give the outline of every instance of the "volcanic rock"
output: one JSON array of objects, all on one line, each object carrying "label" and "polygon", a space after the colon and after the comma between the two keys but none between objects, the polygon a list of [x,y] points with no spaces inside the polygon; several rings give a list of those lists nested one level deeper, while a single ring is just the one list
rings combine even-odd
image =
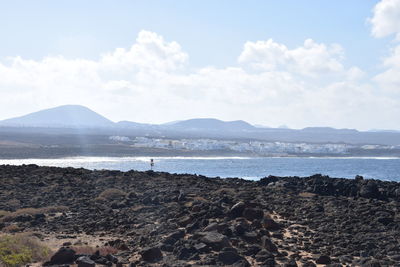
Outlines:
[{"label": "volcanic rock", "polygon": [[231,207],[230,211],[230,215],[234,218],[239,217],[241,217],[244,210],[246,206],[244,202],[239,202],[237,203]]},{"label": "volcanic rock", "polygon": [[51,258],[49,262],[49,265],[56,265],[69,264],[74,262],[75,260],[75,256],[76,252],[73,250],[69,248],[65,247],[61,247]]},{"label": "volcanic rock", "polygon": [[79,257],[76,261],[78,267],[95,267],[95,262],[92,260],[87,256],[83,256]]},{"label": "volcanic rock", "polygon": [[198,233],[202,236],[200,240],[202,242],[209,246],[214,250],[218,251],[225,247],[229,247],[230,246],[228,238],[224,235],[221,234],[217,232],[205,232],[203,233]]},{"label": "volcanic rock", "polygon": [[316,263],[319,264],[330,264],[331,262],[331,260],[329,256],[325,255],[321,255],[316,259]]},{"label": "volcanic rock", "polygon": [[160,248],[156,247],[151,247],[153,248],[147,248],[141,251],[141,255],[143,260],[149,262],[154,262],[160,260],[163,256],[161,251]]}]

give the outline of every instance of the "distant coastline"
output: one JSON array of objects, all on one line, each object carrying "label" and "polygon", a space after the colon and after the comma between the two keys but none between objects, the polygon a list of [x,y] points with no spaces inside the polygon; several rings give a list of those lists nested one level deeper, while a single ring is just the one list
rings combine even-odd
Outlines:
[{"label": "distant coastline", "polygon": [[160,157],[247,157],[251,158],[268,157],[276,157],[331,158],[400,158],[400,152],[396,151],[379,151],[379,153],[372,153],[375,151],[366,151],[370,153],[357,153],[335,154],[323,153],[319,154],[315,153],[300,153],[296,154],[282,153],[277,153],[266,155],[262,155],[254,153],[239,152],[224,150],[210,150],[206,151],[196,150],[180,150],[156,148],[140,148],[121,145],[97,145],[75,146],[26,146],[4,145],[0,145],[0,159],[25,159],[29,158],[42,159],[51,159],[71,157]]}]

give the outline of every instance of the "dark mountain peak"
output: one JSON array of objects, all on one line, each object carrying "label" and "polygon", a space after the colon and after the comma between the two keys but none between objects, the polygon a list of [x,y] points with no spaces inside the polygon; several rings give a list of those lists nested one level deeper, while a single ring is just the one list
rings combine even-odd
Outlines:
[{"label": "dark mountain peak", "polygon": [[78,105],[64,105],[56,107],[42,110],[19,117],[8,119],[0,122],[1,125],[12,126],[35,127],[91,127],[106,127],[113,126],[114,123],[106,118],[84,106]]}]

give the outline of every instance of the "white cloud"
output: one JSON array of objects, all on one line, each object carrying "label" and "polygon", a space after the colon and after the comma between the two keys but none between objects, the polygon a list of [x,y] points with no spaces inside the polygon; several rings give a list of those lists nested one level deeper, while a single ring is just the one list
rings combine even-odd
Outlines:
[{"label": "white cloud", "polygon": [[163,37],[155,33],[147,31],[141,31],[138,35],[136,42],[128,51],[123,48],[117,48],[114,52],[102,56],[100,62],[100,66],[104,68],[104,71],[109,71],[115,69],[119,71],[126,71],[130,73],[136,71],[140,71],[144,70],[149,71],[159,71],[163,72],[174,71],[182,68],[185,64],[187,62],[188,56],[185,52],[183,52],[179,44],[175,42],[166,42]]},{"label": "white cloud", "polygon": [[347,79],[352,81],[359,80],[365,77],[366,77],[366,73],[359,68],[354,66],[347,71]]},{"label": "white cloud", "polygon": [[383,66],[387,69],[374,77],[374,80],[379,83],[381,88],[384,90],[389,91],[400,94],[400,44],[393,49],[391,54],[383,60]]},{"label": "white cloud", "polygon": [[240,63],[248,64],[255,69],[267,71],[276,70],[290,71],[304,75],[311,76],[315,76],[323,74],[332,73],[343,71],[344,68],[341,62],[344,57],[342,48],[338,44],[327,45],[317,43],[311,39],[305,40],[303,46],[290,50],[285,45],[274,42],[272,39],[266,41],[248,42],[244,45],[244,49],[239,58]]},{"label": "white cloud", "polygon": [[[382,94],[370,85],[360,82],[365,75],[358,67],[345,68],[344,62],[344,51],[339,45],[318,43],[310,39],[305,41],[302,46],[292,49],[271,40],[246,43],[239,59],[239,65],[222,68],[206,67],[195,70],[190,67],[187,55],[178,43],[167,41],[157,33],[142,31],[131,48],[127,49],[120,48],[101,56],[98,60],[70,59],[63,57],[48,57],[38,61],[28,60],[19,57],[11,58],[0,64],[0,104],[4,118],[62,104],[80,104],[85,105],[115,120],[132,120],[142,122],[162,122],[195,117],[215,117],[226,120],[243,119],[253,123],[275,126],[286,124],[293,127],[304,127],[312,125],[341,127],[374,128],[396,128],[397,115],[400,111],[399,104]],[[388,66],[394,65],[397,60],[387,62]]]},{"label": "white cloud", "polygon": [[369,20],[372,25],[372,35],[378,38],[385,37],[393,34],[397,35],[397,39],[400,38],[400,0],[383,0],[376,4],[373,10],[373,17]]},{"label": "white cloud", "polygon": [[[400,0],[383,0],[376,4],[373,10],[373,16],[370,20],[372,27],[372,35],[377,38],[389,36],[394,34],[396,37],[395,41],[400,41]],[[380,90],[394,94],[400,94],[400,45],[398,45],[391,49],[390,54],[383,59],[382,65],[385,69],[380,73],[376,75],[373,79],[379,86]]]}]

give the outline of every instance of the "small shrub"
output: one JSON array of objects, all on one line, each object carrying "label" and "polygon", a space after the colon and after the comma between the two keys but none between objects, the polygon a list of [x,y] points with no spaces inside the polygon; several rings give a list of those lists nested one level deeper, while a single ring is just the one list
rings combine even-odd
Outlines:
[{"label": "small shrub", "polygon": [[64,206],[48,206],[50,207],[36,208],[25,208],[19,209],[14,212],[8,213],[3,216],[0,216],[1,221],[11,221],[13,220],[20,215],[25,214],[35,216],[33,215],[40,214],[53,213],[60,212],[64,212],[68,210],[68,207]]},{"label": "small shrub", "polygon": [[106,198],[100,197],[96,197],[94,200],[95,202],[102,203],[108,200],[104,199]]},{"label": "small shrub", "polygon": [[51,206],[42,208],[38,209],[42,212],[39,213],[50,213],[65,212],[69,210],[70,209],[66,206]]},{"label": "small shrub", "polygon": [[20,208],[21,204],[20,200],[14,198],[12,199],[11,199],[6,202],[6,206],[10,208],[11,210],[15,210]]},{"label": "small shrub", "polygon": [[6,233],[14,233],[21,232],[23,229],[17,225],[15,224],[11,224],[9,225],[8,225],[4,227],[3,227],[2,231]]},{"label": "small shrub", "polygon": [[108,200],[112,200],[119,199],[125,197],[126,193],[121,190],[113,188],[111,189],[107,189],[101,193],[99,194],[98,198],[103,198]]},{"label": "small shrub", "polygon": [[38,239],[27,234],[18,234],[14,235],[0,235],[0,264],[8,267],[21,266],[30,263],[34,262],[43,261],[47,259],[50,253],[50,249],[42,244]]},{"label": "small shrub", "polygon": [[93,254],[97,251],[99,251],[101,256],[105,256],[109,254],[115,254],[119,251],[117,249],[110,246],[95,247],[87,246],[72,246],[74,247],[70,247],[77,253],[75,254],[82,254],[89,255]]},{"label": "small shrub", "polygon": [[4,217],[5,216],[10,214],[10,212],[9,211],[1,210],[0,211],[0,218]]}]

